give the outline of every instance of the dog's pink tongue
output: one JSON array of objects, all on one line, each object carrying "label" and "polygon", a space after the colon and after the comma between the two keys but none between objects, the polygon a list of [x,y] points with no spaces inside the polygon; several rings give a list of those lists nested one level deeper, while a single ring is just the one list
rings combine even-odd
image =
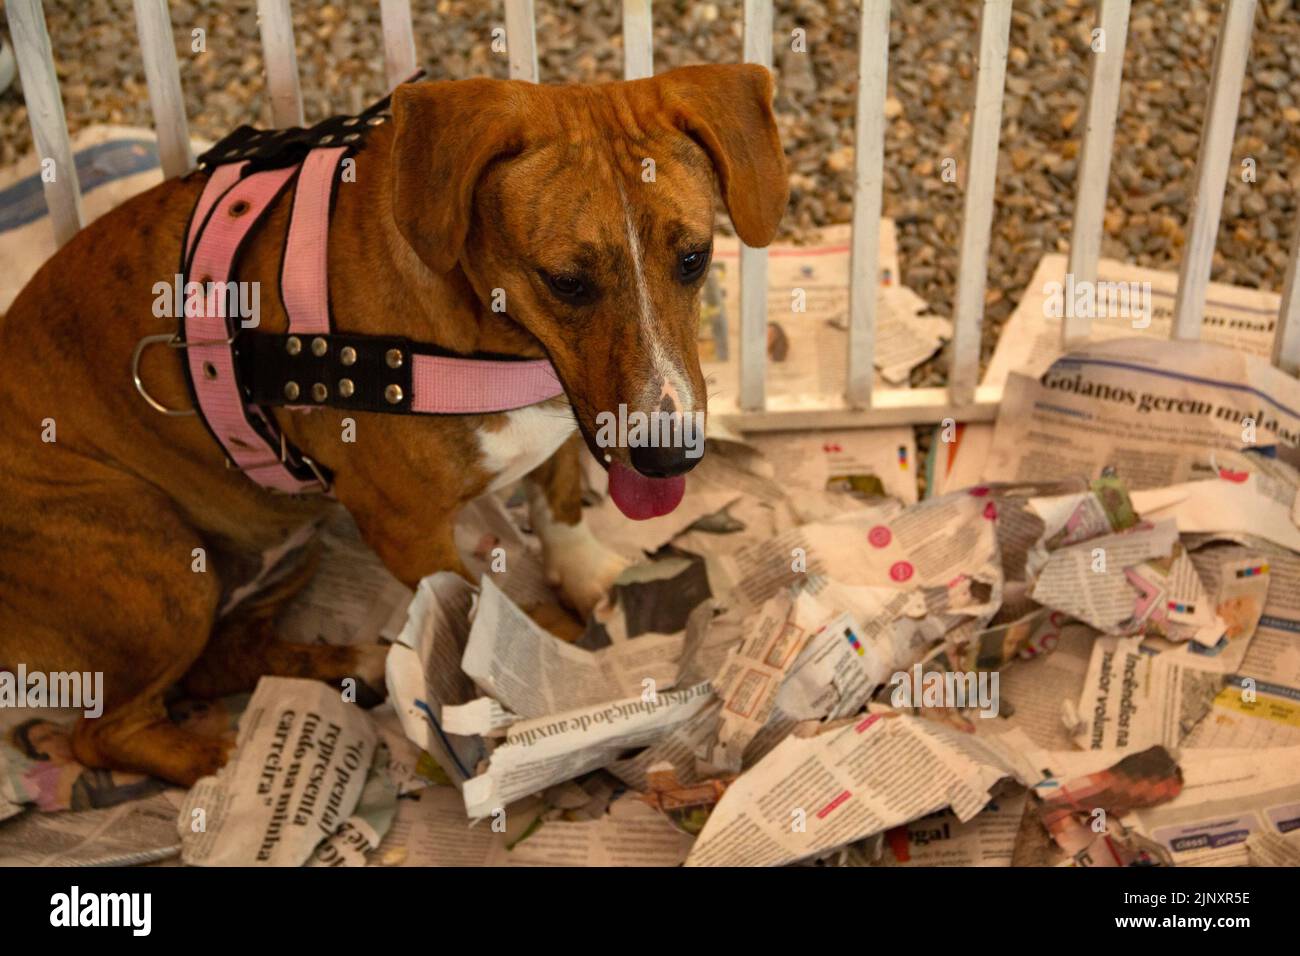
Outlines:
[{"label": "dog's pink tongue", "polygon": [[610,464],[608,487],[610,496],[623,514],[632,520],[643,520],[668,514],[674,510],[683,498],[685,487],[685,476],[662,479],[649,478],[615,460]]}]

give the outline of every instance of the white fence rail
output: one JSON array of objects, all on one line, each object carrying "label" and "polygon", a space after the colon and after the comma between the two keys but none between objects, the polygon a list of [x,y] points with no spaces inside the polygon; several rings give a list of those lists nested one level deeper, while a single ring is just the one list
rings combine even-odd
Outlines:
[{"label": "white fence rail", "polygon": [[890,0],[863,0],[859,42],[859,84],[855,126],[854,208],[853,212],[850,275],[849,343],[846,376],[846,400],[856,408],[871,407],[875,372],[873,362],[878,305],[879,259],[879,223],[883,207],[883,173],[886,124],[884,111],[887,92]]},{"label": "white fence rail", "polygon": [[49,38],[39,0],[7,0],[6,11],[34,142],[41,161],[43,188],[57,242],[62,245],[80,229],[83,223],[80,188],[72,152]]},{"label": "white fence rail", "polygon": [[188,126],[167,0],[135,0],[134,5],[144,69],[156,127],[161,168],[167,178],[185,175],[195,165],[189,139]]},{"label": "white fence rail", "polygon": [[[1084,140],[1081,148],[1076,199],[1067,270],[1079,282],[1096,282],[1103,233],[1108,181],[1121,84],[1131,0],[1102,0],[1092,41],[1093,51],[1086,111]],[[1061,328],[1062,346],[1068,347],[1089,337],[1091,318],[1082,310],[1065,310]]]},{"label": "white fence rail", "polygon": [[[766,387],[768,275],[766,250],[741,247],[739,393],[713,409],[744,429],[843,427],[992,419],[1000,395],[978,385],[981,339],[1012,0],[981,0],[977,67],[967,164],[948,388],[875,388],[873,363],[877,314],[878,230],[882,207],[890,0],[861,0],[847,386],[844,396],[768,395]],[[1190,212],[1187,244],[1182,257],[1172,335],[1193,340],[1200,332],[1257,0],[1226,0],[1217,42]],[[1077,281],[1096,280],[1131,0],[1096,0],[1091,64],[1068,268]],[[82,226],[80,192],[40,0],[7,0],[6,8],[37,153],[56,175],[42,177],[57,241],[64,243]],[[181,176],[193,166],[167,0],[133,0],[164,173]],[[303,124],[290,0],[257,0],[272,120],[280,127]],[[417,61],[409,0],[380,0],[386,82],[391,87],[413,72]],[[1274,346],[1274,363],[1294,374],[1300,366],[1300,226],[1293,237]],[[503,0],[510,77],[539,82],[534,0]],[[652,0],[623,0],[624,77],[631,79],[653,74]],[[743,0],[743,58],[770,67],[774,40],[772,0]],[[1063,345],[1087,340],[1088,316],[1068,315],[1062,322]]]}]

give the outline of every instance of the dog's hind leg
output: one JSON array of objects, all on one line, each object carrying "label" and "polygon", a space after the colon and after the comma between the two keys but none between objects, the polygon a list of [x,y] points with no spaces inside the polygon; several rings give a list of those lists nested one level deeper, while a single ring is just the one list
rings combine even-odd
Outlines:
[{"label": "dog's hind leg", "polygon": [[169,718],[160,697],[139,699],[130,706],[116,709],[97,719],[79,721],[72,739],[74,756],[87,766],[140,771],[188,787],[202,777],[214,774],[226,763],[231,745],[230,740],[199,735],[176,726]]},{"label": "dog's hind leg", "polygon": [[48,673],[73,672],[94,675],[97,700],[76,706],[97,716],[81,717],[73,733],[72,750],[78,761],[91,767],[140,771],[185,785],[221,767],[227,752],[223,742],[184,731],[168,721],[162,697],[198,656],[209,638],[221,590],[220,576],[197,565],[194,550],[205,545],[168,500],[142,483],[84,461],[73,478],[40,485],[42,508],[24,521],[21,512],[5,518],[0,588],[6,596],[0,618],[5,664]]},{"label": "dog's hind leg", "polygon": [[184,690],[195,697],[211,698],[253,689],[262,676],[292,677],[321,680],[334,685],[350,678],[357,680],[357,702],[364,704],[376,703],[382,699],[387,648],[381,645],[347,646],[290,643],[276,638],[275,610],[262,607],[237,610],[220,622],[204,652],[186,674],[182,683]]},{"label": "dog's hind leg", "polygon": [[286,604],[309,583],[319,564],[320,547],[314,542],[305,560],[288,575],[252,597],[218,621],[209,644],[182,680],[184,690],[195,697],[212,698],[253,689],[261,676],[303,677],[335,683],[351,677],[358,680],[358,701],[364,703],[378,699],[383,688],[386,649],[377,645],[362,647],[294,644],[277,639],[275,621]]}]

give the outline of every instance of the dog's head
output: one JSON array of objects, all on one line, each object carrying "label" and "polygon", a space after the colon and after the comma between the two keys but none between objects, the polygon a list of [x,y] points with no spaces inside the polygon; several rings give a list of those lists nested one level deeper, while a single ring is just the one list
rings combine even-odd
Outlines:
[{"label": "dog's head", "polygon": [[699,294],[711,260],[715,177],[739,238],[752,247],[771,242],[788,198],[786,167],[771,107],[772,79],[760,66],[685,67],[650,79],[590,86],[548,86],[484,79],[403,85],[394,94],[393,210],[400,231],[423,261],[439,273],[461,268],[486,308],[504,311],[542,345],[558,372],[586,442],[610,472],[610,496],[632,518],[664,513],[680,501],[686,473],[702,454],[706,393],[698,358]]}]

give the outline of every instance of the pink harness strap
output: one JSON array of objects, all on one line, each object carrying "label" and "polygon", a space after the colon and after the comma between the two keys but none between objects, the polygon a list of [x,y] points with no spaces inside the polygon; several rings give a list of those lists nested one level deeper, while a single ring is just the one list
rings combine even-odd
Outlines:
[{"label": "pink harness strap", "polygon": [[331,331],[328,283],[328,231],[335,170],[348,147],[312,149],[303,163],[297,184],[281,274],[281,290],[291,333],[325,335]]},{"label": "pink harness strap", "polygon": [[195,241],[212,207],[220,196],[229,188],[239,181],[245,163],[235,163],[217,167],[213,172],[201,195],[190,220],[185,247],[185,261],[188,262],[192,253]]},{"label": "pink harness strap", "polygon": [[[185,316],[186,359],[198,404],[208,425],[233,463],[259,484],[287,493],[301,493],[311,490],[317,482],[300,480],[286,468],[279,455],[249,423],[236,377],[225,305],[214,286],[208,286],[201,314]],[[208,206],[212,211],[198,236],[187,275],[200,282],[228,282],[233,275],[235,258],[242,241],[297,170],[292,167],[252,174],[225,189]],[[226,178],[213,175],[204,193],[222,187]]]},{"label": "pink harness strap", "polygon": [[412,407],[415,412],[438,414],[482,414],[507,408],[516,408],[539,403],[563,394],[563,388],[550,362],[545,360],[497,361],[422,355],[413,356]]}]

